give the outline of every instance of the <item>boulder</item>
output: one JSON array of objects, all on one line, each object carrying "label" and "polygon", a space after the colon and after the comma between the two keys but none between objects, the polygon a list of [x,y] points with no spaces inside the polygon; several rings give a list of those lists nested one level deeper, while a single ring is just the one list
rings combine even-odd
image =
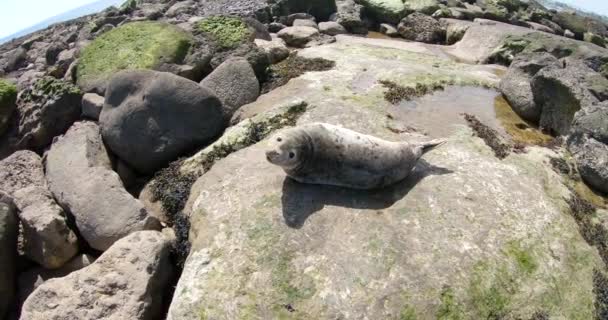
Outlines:
[{"label": "boulder", "polygon": [[222,102],[208,90],[191,81],[169,73],[142,70],[140,71],[127,71],[119,73],[111,79],[105,98],[105,104],[100,116],[100,124],[104,141],[113,153],[140,173],[151,174],[189,150],[203,145],[208,142],[223,130]]},{"label": "boulder", "polygon": [[[574,219],[564,212],[570,193],[562,177],[546,165],[555,152],[531,145],[529,153],[513,153],[503,160],[497,159],[491,149],[468,128],[459,124],[459,111],[443,116],[437,111],[454,109],[457,103],[472,111],[471,101],[486,95],[487,126],[492,126],[495,93],[478,87],[470,91],[448,87],[411,104],[393,106],[384,99],[386,89],[376,83],[387,78],[409,88],[447,79],[460,84],[467,80],[497,85],[499,79],[488,66],[458,63],[421,44],[341,35],[335,44],[299,50],[300,57],[335,60],[335,67],[328,71],[310,72],[242,107],[240,120],[250,120],[295,99],[305,100],[309,107],[294,118],[273,118],[272,122],[295,126],[324,121],[392,141],[424,141],[436,137],[447,138],[447,143],[427,153],[409,178],[387,189],[362,192],[348,189],[296,183],[265,159],[264,152],[272,142],[269,138],[242,148],[230,128],[218,143],[219,150],[239,150],[218,160],[195,183],[184,211],[190,218],[192,248],[167,315],[168,320],[228,319],[490,319],[494,318],[531,319],[542,309],[549,319],[592,319],[595,313],[594,268],[605,268],[596,248],[585,242]],[[398,128],[405,129],[409,124],[429,133],[430,137]],[[200,161],[192,167],[201,169]]]},{"label": "boulder", "polygon": [[46,64],[50,66],[55,64],[57,61],[58,57],[60,53],[68,48],[67,44],[62,42],[54,42],[47,48],[45,54]]},{"label": "boulder", "polygon": [[45,268],[52,269],[60,268],[77,254],[78,250],[78,240],[76,235],[68,225],[67,218],[63,210],[55,201],[52,194],[45,185],[44,187],[34,186],[30,186],[19,190],[14,193],[15,202],[19,211],[19,216],[23,229],[23,250],[26,256],[39,264]]},{"label": "boulder", "polygon": [[54,137],[63,133],[81,116],[81,104],[82,94],[78,87],[66,82],[50,77],[44,77],[36,82],[20,94],[17,103],[19,115],[19,125],[18,130],[21,141],[20,143],[23,148],[40,149],[51,143]]},{"label": "boulder", "polygon": [[172,244],[164,235],[157,231],[140,231],[132,234],[119,241],[103,254],[91,265],[61,278],[48,280],[41,285],[28,297],[23,306],[20,319],[103,319],[116,320],[123,319],[144,320],[161,319],[163,301],[173,272],[169,256]]},{"label": "boulder", "polygon": [[[126,23],[125,24],[101,35],[83,49],[79,61],[77,72],[77,84],[86,92],[95,92],[103,95],[110,77],[121,70],[144,69],[157,69],[166,64],[181,63],[193,41],[191,35],[176,26],[164,23],[148,21]],[[118,51],[121,55],[115,55]]]},{"label": "boulder", "polygon": [[316,22],[316,18],[312,15],[307,13],[294,13],[287,16],[286,23],[287,26],[293,26],[295,20],[309,20],[315,22]]},{"label": "boulder", "polygon": [[337,0],[336,2],[337,12],[333,15],[331,20],[336,22],[340,24],[346,28],[350,33],[357,34],[367,34],[368,30],[366,22],[362,18],[362,14],[363,6],[357,3],[353,0]]},{"label": "boulder", "polygon": [[228,122],[236,110],[242,106],[256,100],[260,92],[260,86],[253,69],[249,63],[244,59],[232,59],[223,63],[204,79],[200,83],[202,87],[208,89],[219,98],[222,103],[222,111],[225,121]]},{"label": "boulder", "polygon": [[[283,2],[284,8],[287,12],[296,14],[298,18],[307,16],[311,16],[321,21],[326,21],[330,15],[336,11],[336,5],[335,0],[309,0],[305,1],[299,0],[286,0],[281,2]],[[266,1],[256,0],[267,5],[269,3]],[[245,2],[249,2],[252,0],[247,0]],[[296,19],[292,19],[292,21]],[[272,10],[272,4],[271,7]]]},{"label": "boulder", "polygon": [[293,22],[292,26],[295,27],[311,27],[317,29],[319,29],[319,27],[315,21],[307,19],[295,19]]},{"label": "boulder", "polygon": [[467,30],[474,24],[473,22],[454,19],[445,18],[440,19],[440,23],[445,26],[446,30],[446,44],[452,45],[460,41],[464,36]]},{"label": "boulder", "polygon": [[104,97],[98,95],[94,93],[87,93],[83,95],[82,102],[82,116],[94,120],[98,120],[101,112],[104,105],[104,101],[105,101]]},{"label": "boulder", "polygon": [[269,41],[258,39],[255,40],[255,44],[260,48],[266,53],[271,64],[275,64],[282,61],[288,57],[291,51],[287,47],[285,41],[277,37],[273,37],[271,41]]},{"label": "boulder", "polygon": [[267,27],[259,21],[253,18],[247,17],[243,18],[243,22],[249,26],[249,28],[253,30],[255,38],[256,39],[260,39],[269,41],[272,39]]},{"label": "boulder", "polygon": [[7,316],[8,312],[13,306],[12,302],[14,297],[16,288],[15,284],[17,259],[17,240],[19,228],[16,209],[10,197],[0,191],[0,261],[3,261],[0,264],[0,296],[3,296],[0,300],[0,318]]},{"label": "boulder", "polygon": [[385,22],[389,23],[396,24],[406,15],[406,8],[402,0],[361,0],[357,2],[363,5],[370,16],[380,23]]},{"label": "boulder", "polygon": [[164,14],[166,17],[173,18],[183,15],[191,14],[195,11],[196,7],[194,1],[187,0],[189,1],[185,1],[177,2],[168,9]]},{"label": "boulder", "polygon": [[566,29],[563,34],[564,36],[565,37],[573,39],[575,38],[575,34],[571,31],[568,29]]},{"label": "boulder", "polygon": [[582,63],[568,60],[565,68],[555,65],[544,68],[532,78],[531,85],[535,103],[542,112],[539,123],[541,127],[557,135],[568,135],[575,113],[581,109],[596,103],[608,96],[608,80]]},{"label": "boulder", "polygon": [[328,22],[320,22],[318,26],[321,33],[333,36],[340,34],[344,34],[348,31],[340,24],[336,22],[330,21]]},{"label": "boulder", "polygon": [[9,125],[9,121],[11,118],[16,108],[17,89],[15,85],[3,79],[0,79],[0,137],[5,132]]},{"label": "boulder", "polygon": [[528,27],[534,30],[539,31],[555,34],[556,32],[551,28],[542,24],[528,21],[524,24]]},{"label": "boulder", "polygon": [[64,277],[73,272],[81,269],[90,265],[95,261],[95,257],[87,254],[80,254],[58,269],[54,269],[50,270],[39,267],[35,267],[19,274],[17,281],[18,285],[17,294],[20,306],[34,290],[46,281],[51,279]]},{"label": "boulder", "polygon": [[417,12],[415,12],[402,19],[398,26],[398,30],[402,37],[409,40],[428,43],[442,43],[445,41],[446,33],[440,22],[431,17]]},{"label": "boulder", "polygon": [[19,69],[25,64],[27,57],[27,51],[24,47],[19,47],[5,54],[5,61],[0,66],[6,72],[11,72]]},{"label": "boulder", "polygon": [[319,31],[315,28],[303,26],[299,27],[289,27],[282,30],[277,35],[286,42],[289,46],[301,48],[305,46],[308,43],[314,40],[319,35]]},{"label": "boulder", "polygon": [[64,136],[58,138],[52,145],[47,154],[46,167],[47,178],[50,188],[58,202],[72,214],[81,235],[92,248],[102,251],[106,250],[116,241],[136,231],[161,228],[158,221],[148,215],[142,204],[125,190],[119,176],[112,169],[110,159],[101,138],[99,126],[92,122],[78,122],[73,125]]},{"label": "boulder", "polygon": [[608,193],[608,145],[597,140],[586,133],[577,132],[569,137],[568,142],[568,149],[572,154],[576,162],[578,170],[584,182],[594,189],[604,193]]},{"label": "boulder", "polygon": [[431,15],[440,8],[439,1],[435,0],[406,0],[404,2],[406,10],[411,12],[412,11],[420,12],[427,15]]},{"label": "boulder", "polygon": [[0,190],[4,191],[10,196],[14,196],[15,192],[21,189],[33,186],[38,187],[46,187],[47,183],[45,178],[42,160],[37,154],[31,151],[24,150],[22,151],[18,151],[6,158],[0,161]]},{"label": "boulder", "polygon": [[537,124],[540,120],[542,108],[535,103],[531,85],[530,84],[532,78],[543,68],[550,65],[557,64],[558,60],[550,54],[545,52],[537,52],[539,53],[522,54],[517,56],[509,68],[506,74],[500,82],[499,89],[505,97],[515,112],[524,119]]},{"label": "boulder", "polygon": [[596,140],[605,144],[608,144],[608,101],[603,101],[605,102],[584,107],[575,114],[572,126],[576,132],[585,133]]},{"label": "boulder", "polygon": [[273,32],[271,33],[276,33],[283,29],[287,27],[287,26],[281,23],[277,22],[273,22],[269,24],[268,31]]}]

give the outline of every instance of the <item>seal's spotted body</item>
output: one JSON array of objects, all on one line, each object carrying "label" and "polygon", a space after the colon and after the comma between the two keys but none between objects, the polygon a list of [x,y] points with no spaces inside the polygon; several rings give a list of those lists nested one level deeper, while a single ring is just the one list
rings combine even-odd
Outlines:
[{"label": "seal's spotted body", "polygon": [[402,180],[408,176],[424,152],[442,143],[437,140],[419,144],[411,144],[404,142],[391,142],[343,128],[328,124],[320,123],[315,123],[286,130],[273,137],[271,143],[275,144],[274,148],[266,152],[267,159],[272,163],[281,166],[288,176],[299,182],[314,184],[323,184],[362,189],[370,189],[384,187]]}]

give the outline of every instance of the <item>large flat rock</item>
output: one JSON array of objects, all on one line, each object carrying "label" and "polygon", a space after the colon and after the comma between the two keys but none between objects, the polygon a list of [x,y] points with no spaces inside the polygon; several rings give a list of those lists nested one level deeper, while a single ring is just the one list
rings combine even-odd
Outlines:
[{"label": "large flat rock", "polygon": [[[486,319],[493,316],[527,319],[540,310],[553,319],[587,319],[593,316],[593,270],[603,265],[596,251],[583,240],[563,198],[570,195],[561,178],[546,165],[552,150],[531,147],[527,154],[512,154],[502,161],[466,127],[457,123],[442,131],[420,121],[422,128],[448,138],[447,144],[425,155],[410,177],[390,188],[366,192],[326,186],[298,184],[287,178],[282,170],[266,161],[264,152],[268,144],[267,139],[234,153],[219,161],[194,184],[185,212],[191,216],[193,247],[169,311],[168,319],[234,319],[251,318],[274,319]],[[459,84],[485,83],[494,86],[497,78],[488,67],[459,64],[444,58],[431,47],[398,43],[399,49],[385,43],[339,36],[337,44],[307,49],[301,55],[336,60],[336,67],[329,71],[308,73],[242,108],[241,119],[259,115],[294,98],[300,98],[310,105],[297,124],[323,121],[394,141],[429,139],[418,133],[407,133],[393,127],[408,125],[408,113],[400,109],[430,114],[440,109],[421,110],[415,105],[422,100],[392,105],[383,99],[384,88],[376,81],[387,78],[406,86],[446,79]],[[452,101],[456,105],[473,97],[464,95]],[[441,105],[447,109],[451,104],[448,100]]]}]

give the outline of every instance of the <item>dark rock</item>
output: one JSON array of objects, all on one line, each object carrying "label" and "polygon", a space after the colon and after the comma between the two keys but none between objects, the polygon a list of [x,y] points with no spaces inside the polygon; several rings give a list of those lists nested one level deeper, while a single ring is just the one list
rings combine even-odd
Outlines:
[{"label": "dark rock", "polygon": [[233,58],[245,58],[251,65],[258,79],[264,79],[266,76],[267,69],[270,64],[268,56],[264,50],[256,46],[255,43],[244,43],[235,49],[230,51],[217,52],[210,63],[211,67],[214,69],[226,61]]},{"label": "dark rock", "polygon": [[15,284],[17,256],[17,248],[18,222],[16,209],[10,197],[0,191],[0,261],[3,261],[0,264],[0,296],[3,296],[0,300],[0,318],[4,318],[11,307],[15,292]]},{"label": "dark rock", "polygon": [[117,74],[111,80],[105,98],[105,104],[100,117],[103,137],[109,148],[121,159],[141,173],[152,173],[193,148],[203,146],[223,130],[222,106],[220,100],[208,90],[201,87],[196,83],[169,73],[149,71],[125,71]]},{"label": "dark rock", "polygon": [[235,111],[242,106],[256,100],[259,95],[260,91],[259,83],[251,66],[245,59],[232,59],[223,63],[201,82],[202,86],[209,89],[212,92],[222,101],[224,118],[227,123],[230,120]]},{"label": "dark rock", "polygon": [[403,19],[399,25],[398,30],[402,37],[409,40],[428,43],[443,43],[445,40],[446,34],[445,30],[439,22],[431,17],[418,12],[414,12]]},{"label": "dark rock", "polygon": [[21,139],[21,147],[37,149],[47,146],[51,142],[54,137],[63,133],[80,117],[81,111],[81,101],[82,93],[78,88],[71,84],[49,77],[44,77],[36,82],[20,94],[17,104],[19,117],[19,135]]},{"label": "dark rock", "polygon": [[52,145],[47,154],[46,165],[46,173],[50,188],[58,202],[71,213],[82,236],[92,248],[103,251],[108,249],[116,241],[136,231],[161,228],[158,221],[147,214],[142,204],[125,190],[119,176],[112,169],[111,162],[101,138],[99,126],[92,122],[78,122],[73,125],[64,136],[59,137]]},{"label": "dark rock", "polygon": [[501,81],[499,85],[500,90],[514,110],[519,115],[524,119],[537,123],[540,121],[541,113],[541,106],[535,103],[530,81],[543,67],[558,63],[557,59],[549,53],[541,52],[536,53],[522,54],[517,56],[511,65],[508,71]]},{"label": "dark rock", "polygon": [[45,57],[47,65],[54,65],[57,60],[58,57],[61,52],[67,49],[67,44],[66,44],[62,42],[55,42],[50,45],[47,49],[45,55]]},{"label": "dark rock", "polygon": [[269,24],[268,29],[271,32],[276,33],[287,27],[287,26],[281,23],[275,22],[273,22]]}]

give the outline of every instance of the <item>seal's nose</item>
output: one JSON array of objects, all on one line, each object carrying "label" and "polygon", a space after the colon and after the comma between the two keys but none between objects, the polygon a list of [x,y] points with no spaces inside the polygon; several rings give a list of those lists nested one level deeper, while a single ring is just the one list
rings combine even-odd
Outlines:
[{"label": "seal's nose", "polygon": [[266,151],[266,157],[269,162],[273,163],[273,160],[280,154],[274,150],[269,150],[271,151]]}]

